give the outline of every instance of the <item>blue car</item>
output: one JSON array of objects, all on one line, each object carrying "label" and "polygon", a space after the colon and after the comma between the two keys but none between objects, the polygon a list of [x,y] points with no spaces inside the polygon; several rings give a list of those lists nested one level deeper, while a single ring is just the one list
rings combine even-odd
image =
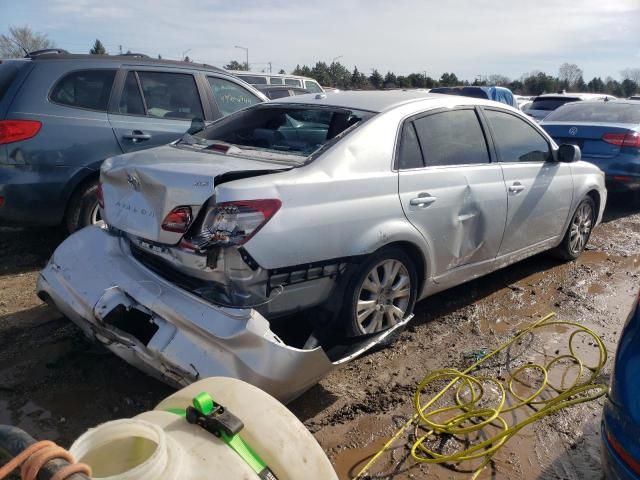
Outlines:
[{"label": "blue car", "polygon": [[616,356],[609,394],[605,402],[601,431],[603,468],[608,479],[631,480],[640,480],[640,315],[637,300],[635,305],[621,335]]},{"label": "blue car", "polygon": [[614,192],[640,191],[640,102],[629,100],[613,100],[600,102],[578,102],[566,104],[549,114],[540,124],[553,138],[559,144],[573,144],[580,147],[583,159],[596,165],[605,172],[608,190]]},{"label": "blue car", "polygon": [[245,107],[267,100],[265,96],[248,84],[220,69],[207,65],[184,62],[153,59],[141,54],[112,55],[74,55],[62,50],[33,52],[23,59],[0,60],[0,224],[51,225],[65,224],[70,232],[99,220],[97,193],[100,165],[106,158],[169,143],[183,136],[185,132],[196,129]]}]

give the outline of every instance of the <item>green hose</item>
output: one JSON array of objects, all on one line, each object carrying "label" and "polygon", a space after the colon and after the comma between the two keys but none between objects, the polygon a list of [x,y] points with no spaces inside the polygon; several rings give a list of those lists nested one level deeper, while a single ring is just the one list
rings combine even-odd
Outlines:
[{"label": "green hose", "polygon": [[[472,469],[472,479],[476,479],[498,450],[513,436],[526,426],[562,409],[599,398],[607,392],[607,385],[593,383],[607,361],[607,352],[602,340],[593,330],[574,322],[552,320],[556,315],[552,313],[539,320],[493,351],[484,356],[464,371],[449,368],[431,372],[419,383],[414,398],[415,413],[371,459],[353,479],[359,479],[366,475],[372,466],[407,429],[414,425],[416,432],[421,428],[427,432],[415,440],[411,448],[411,456],[417,463],[434,464],[467,462],[482,459],[479,465]],[[529,363],[522,365],[510,374],[505,387],[499,379],[487,376],[474,376],[470,374],[487,361],[534,331],[553,326],[569,326],[575,329],[569,337],[569,354],[556,356],[544,365]],[[562,360],[568,360],[579,368],[574,382],[566,388],[551,384],[549,380],[549,370]],[[589,335],[599,352],[598,363],[593,366],[585,365],[576,353],[574,342],[576,335],[581,333]],[[450,436],[461,438],[466,436],[466,449],[445,455],[431,450],[425,443]],[[536,371],[542,378],[539,388],[525,398],[515,391],[514,382],[523,382],[518,378],[527,371]],[[524,407],[531,407],[535,413],[510,426],[506,415]],[[487,384],[493,386],[498,393],[497,406],[481,406]],[[423,403],[423,397],[431,385],[447,380],[448,384]],[[435,403],[448,393],[453,393],[454,401],[452,405],[434,408]],[[489,426],[500,431],[490,437],[482,430]],[[546,399],[541,396],[544,391],[557,393],[553,398]],[[485,440],[473,443],[468,437],[471,433]],[[506,405],[508,394],[515,400],[511,406]],[[588,379],[580,381],[586,371],[590,372]],[[435,421],[443,416],[447,419]],[[463,399],[466,393],[468,400]]]}]

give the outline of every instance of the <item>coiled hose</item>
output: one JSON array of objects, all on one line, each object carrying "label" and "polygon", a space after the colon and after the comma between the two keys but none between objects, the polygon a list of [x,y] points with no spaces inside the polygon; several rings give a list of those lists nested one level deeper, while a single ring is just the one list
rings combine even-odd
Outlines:
[{"label": "coiled hose", "polygon": [[[594,383],[607,361],[607,352],[602,340],[593,330],[574,322],[555,320],[555,314],[551,313],[520,332],[516,336],[482,358],[463,371],[450,368],[430,372],[419,384],[414,397],[415,413],[368,462],[353,479],[363,479],[379,458],[411,427],[415,427],[415,439],[411,447],[411,456],[417,463],[432,464],[451,464],[465,462],[482,461],[470,470],[475,480],[498,450],[513,436],[526,426],[562,409],[599,398],[607,392],[607,385]],[[491,358],[508,349],[526,336],[538,330],[556,326],[573,328],[568,341],[569,354],[557,355],[545,364],[526,363],[513,371],[506,380],[506,389],[500,378],[470,375],[475,370],[482,367]],[[554,385],[549,381],[549,370],[563,362],[577,366],[578,372],[570,386]],[[574,344],[578,334],[586,334],[598,351],[598,362],[592,366],[586,365],[580,357]],[[527,396],[517,393],[515,384],[524,384],[523,377],[530,373],[536,373],[540,378],[538,387]],[[444,444],[453,437],[464,444],[465,448],[449,454],[439,453],[429,444]],[[534,413],[513,424],[508,422],[521,407],[530,407]],[[444,382],[448,382],[425,402],[422,397]],[[435,405],[448,394],[452,399],[444,407]],[[489,390],[494,393],[490,402],[485,394]],[[499,430],[494,435],[487,434],[488,429]],[[588,373],[588,377],[583,380],[583,373]],[[549,393],[556,395],[548,399]]]},{"label": "coiled hose", "polygon": [[68,451],[50,441],[43,441],[37,442],[32,437],[22,430],[12,426],[0,425],[0,457],[5,456],[12,460],[0,467],[0,480],[4,479],[19,467],[22,480],[91,480],[91,469],[87,465],[75,463],[74,459]]}]

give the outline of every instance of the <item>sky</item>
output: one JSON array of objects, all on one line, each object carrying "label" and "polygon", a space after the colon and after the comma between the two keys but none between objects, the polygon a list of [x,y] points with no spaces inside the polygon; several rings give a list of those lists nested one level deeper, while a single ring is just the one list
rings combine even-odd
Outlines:
[{"label": "sky", "polygon": [[351,70],[354,66],[369,75],[374,67],[384,74],[390,70],[399,75],[422,71],[437,79],[444,72],[454,72],[459,78],[472,80],[479,75],[501,74],[517,79],[525,72],[542,71],[556,76],[562,62],[576,63],[583,70],[586,81],[595,76],[619,78],[621,69],[640,67],[640,0],[509,0],[325,0],[319,1],[249,0],[0,0],[0,33],[6,33],[10,25],[26,25],[48,36],[59,47],[74,53],[87,53],[98,37],[110,53],[117,53],[119,48],[178,60],[185,54],[195,61],[221,66],[233,59],[244,61],[245,51],[234,46],[248,47],[251,70],[262,71],[271,61],[274,72],[282,68],[289,72],[298,64],[314,65],[316,61],[331,62],[334,58]]}]

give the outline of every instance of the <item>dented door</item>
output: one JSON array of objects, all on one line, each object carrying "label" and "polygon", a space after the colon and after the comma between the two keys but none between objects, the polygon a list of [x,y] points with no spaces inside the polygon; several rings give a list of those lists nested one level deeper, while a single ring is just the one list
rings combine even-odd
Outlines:
[{"label": "dented door", "polygon": [[[506,190],[500,165],[491,163],[484,134],[475,111],[471,108],[460,108],[427,115],[405,121],[399,154],[399,195],[405,215],[426,239],[431,251],[431,273],[435,276],[459,266],[490,260],[496,257],[504,230],[507,205]],[[418,165],[421,157],[423,166]]]}]

